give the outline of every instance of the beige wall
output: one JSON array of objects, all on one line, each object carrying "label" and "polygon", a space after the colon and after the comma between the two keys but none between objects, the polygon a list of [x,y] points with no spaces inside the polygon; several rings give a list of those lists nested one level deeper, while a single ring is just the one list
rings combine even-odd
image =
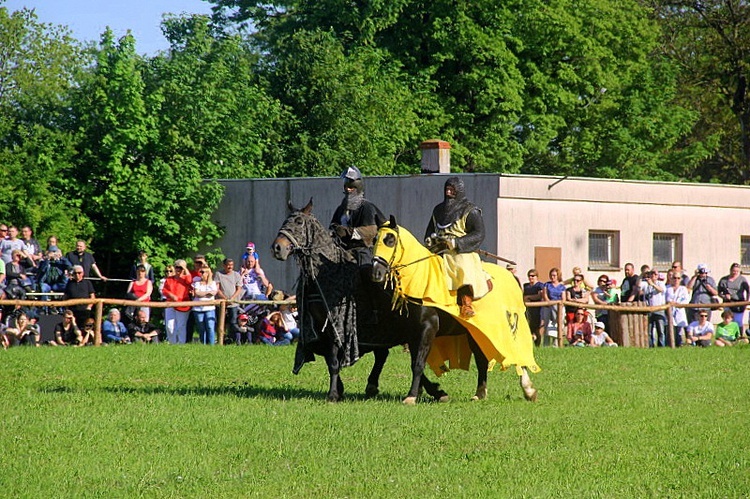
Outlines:
[{"label": "beige wall", "polygon": [[734,186],[568,178],[548,188],[561,177],[503,176],[499,178],[498,218],[498,246],[500,255],[518,261],[519,276],[524,277],[526,272],[534,264],[534,246],[561,247],[563,277],[570,277],[573,266],[581,266],[590,282],[603,271],[588,268],[588,230],[620,230],[620,270],[606,272],[620,281],[623,275],[621,268],[627,262],[652,265],[652,250],[653,232],[683,234],[683,263],[688,273],[692,273],[698,263],[707,263],[715,280],[727,274],[731,263],[740,260],[740,235],[750,235],[750,188]]}]

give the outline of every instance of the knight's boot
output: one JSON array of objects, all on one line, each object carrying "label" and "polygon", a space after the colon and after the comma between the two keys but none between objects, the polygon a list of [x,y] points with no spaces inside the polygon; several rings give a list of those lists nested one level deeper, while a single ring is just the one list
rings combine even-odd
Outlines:
[{"label": "knight's boot", "polygon": [[470,318],[474,316],[475,312],[472,305],[473,299],[470,295],[465,295],[461,297],[460,316],[463,318]]}]

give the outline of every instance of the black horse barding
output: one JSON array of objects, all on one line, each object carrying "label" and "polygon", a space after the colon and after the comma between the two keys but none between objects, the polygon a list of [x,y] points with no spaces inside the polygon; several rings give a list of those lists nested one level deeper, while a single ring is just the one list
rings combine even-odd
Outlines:
[{"label": "black horse barding", "polygon": [[[285,260],[291,255],[297,259],[301,272],[297,293],[301,335],[294,368],[296,373],[315,354],[325,357],[329,372],[330,384],[327,400],[336,402],[342,398],[344,387],[339,375],[340,369],[356,362],[361,354],[371,350],[375,352],[376,362],[368,379],[367,396],[377,393],[378,381],[390,347],[407,343],[411,352],[412,382],[404,403],[415,404],[421,387],[437,400],[448,401],[448,395],[424,376],[425,362],[435,335],[466,334],[466,330],[447,313],[412,302],[407,304],[405,314],[392,311],[392,292],[363,279],[352,256],[338,245],[331,235],[312,214],[312,200],[300,211],[289,205],[291,212],[280,228],[271,248],[275,258]],[[479,373],[475,399],[486,398],[488,361],[474,341],[469,336],[469,342],[476,359]],[[368,323],[366,314],[357,314],[357,307],[373,307],[377,310],[378,324]]]}]

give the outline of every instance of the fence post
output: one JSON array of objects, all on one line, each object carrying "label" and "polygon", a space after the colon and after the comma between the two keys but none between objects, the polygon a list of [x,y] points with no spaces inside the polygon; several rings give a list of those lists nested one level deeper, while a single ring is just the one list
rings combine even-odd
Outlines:
[{"label": "fence post", "polygon": [[562,301],[557,304],[558,310],[558,339],[557,337],[558,343],[558,347],[564,347],[564,342],[563,338],[565,337],[565,326],[564,328],[565,320],[565,307]]},{"label": "fence post", "polygon": [[223,345],[224,338],[225,334],[225,328],[226,308],[227,308],[226,304],[226,300],[222,300],[219,309],[218,325],[219,335],[219,344]]},{"label": "fence post", "polygon": [[669,339],[671,348],[676,348],[675,340],[674,323],[673,313],[674,307],[670,305],[667,310],[668,314],[667,318],[668,322]]},{"label": "fence post", "polygon": [[94,342],[95,346],[101,345],[102,341],[101,330],[102,326],[103,308],[103,300],[99,300],[96,302],[95,315],[95,338]]}]

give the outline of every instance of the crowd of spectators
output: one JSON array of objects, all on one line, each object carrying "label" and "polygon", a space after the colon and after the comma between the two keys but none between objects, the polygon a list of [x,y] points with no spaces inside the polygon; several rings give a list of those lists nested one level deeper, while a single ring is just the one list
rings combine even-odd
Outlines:
[{"label": "crowd of spectators", "polygon": [[[191,269],[183,258],[166,267],[164,276],[157,282],[155,271],[145,251],[140,251],[131,269],[125,298],[143,304],[122,309],[110,308],[102,322],[101,339],[104,344],[159,343],[182,344],[192,342],[196,332],[200,343],[212,345],[217,342],[217,307],[214,300],[229,300],[225,316],[226,341],[238,344],[260,343],[277,346],[290,344],[299,337],[295,307],[242,303],[254,300],[294,301],[294,297],[274,288],[261,267],[254,243],[249,242],[241,256],[240,272],[235,271],[235,260],[226,257],[215,273],[203,255],[194,255]],[[46,250],[34,239],[31,227],[23,227],[19,239],[17,227],[0,224],[0,299],[21,300],[40,299],[40,306],[26,307],[7,305],[0,310],[0,340],[4,349],[16,344],[67,346],[82,346],[94,343],[95,322],[91,300],[97,297],[91,278],[107,281],[84,241],[76,241],[75,250],[63,255],[54,236],[48,238]],[[164,309],[163,317],[152,320],[151,300],[174,302],[197,302]],[[39,318],[55,314],[58,319],[44,342]],[[80,301],[65,308],[56,306],[57,299]]]},{"label": "crowd of spectators", "polygon": [[[684,272],[681,262],[675,261],[666,272],[660,272],[647,265],[641,266],[639,274],[632,263],[626,263],[620,286],[607,274],[598,275],[595,286],[587,281],[580,267],[575,267],[570,278],[563,280],[559,268],[552,268],[545,283],[541,281],[535,268],[527,272],[528,281],[522,285],[524,301],[528,303],[562,300],[575,303],[565,307],[565,317],[558,317],[558,306],[527,307],[527,318],[537,345],[555,345],[558,335],[559,321],[563,321],[567,344],[573,346],[617,346],[606,331],[609,327],[609,311],[604,309],[590,309],[587,305],[636,304],[655,308],[648,315],[648,340],[650,348],[668,346],[668,313],[672,314],[673,332],[676,346],[686,345],[705,346],[715,345],[724,347],[748,342],[748,332],[744,330],[745,306],[732,304],[750,300],[750,288],[738,262],[731,265],[728,274],[716,282],[706,264],[698,264],[690,277]],[[722,321],[715,326],[710,320],[712,304],[723,304]],[[687,304],[708,305],[704,307],[684,308],[678,307],[660,308],[668,304]]]}]

